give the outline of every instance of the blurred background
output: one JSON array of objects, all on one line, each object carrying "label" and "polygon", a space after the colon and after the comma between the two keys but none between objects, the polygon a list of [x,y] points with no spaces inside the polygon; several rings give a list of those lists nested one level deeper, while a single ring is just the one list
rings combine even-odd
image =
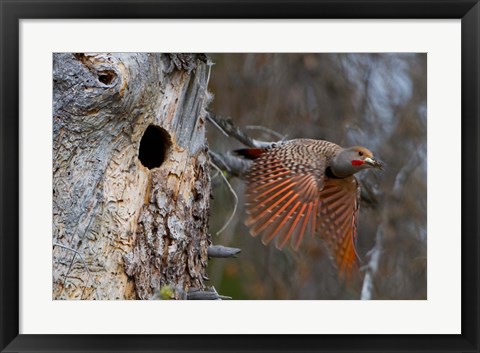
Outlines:
[{"label": "blurred background", "polygon": [[[427,55],[415,53],[355,54],[270,54],[209,54],[214,63],[209,83],[209,90],[215,96],[209,108],[218,115],[231,118],[234,124],[248,132],[252,137],[267,141],[298,138],[326,139],[342,146],[364,145],[386,164],[385,171],[366,171],[355,175],[364,186],[359,216],[357,250],[360,257],[360,269],[348,285],[339,280],[322,241],[316,237],[306,237],[298,252],[288,247],[279,252],[273,244],[264,247],[259,238],[251,237],[244,223],[244,182],[239,178],[226,175],[239,199],[238,207],[233,219],[221,234],[216,235],[231,215],[236,200],[220,176],[212,169],[213,198],[210,213],[210,230],[214,244],[236,247],[242,250],[237,259],[211,259],[208,269],[210,280],[220,294],[231,296],[235,299],[360,299],[368,288],[368,299],[427,299]],[[236,139],[224,136],[214,125],[208,124],[208,142],[211,150],[221,154],[243,146]],[[377,268],[371,271],[373,253],[377,258]],[[364,289],[367,272],[372,286]]]}]

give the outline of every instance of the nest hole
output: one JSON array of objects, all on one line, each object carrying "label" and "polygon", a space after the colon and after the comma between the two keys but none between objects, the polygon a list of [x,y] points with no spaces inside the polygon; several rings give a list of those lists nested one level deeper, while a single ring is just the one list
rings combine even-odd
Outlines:
[{"label": "nest hole", "polygon": [[149,169],[157,168],[161,166],[165,159],[171,144],[170,140],[170,136],[167,131],[157,126],[150,125],[145,131],[140,142],[139,149],[139,153],[138,157],[143,166]]},{"label": "nest hole", "polygon": [[114,71],[106,70],[98,73],[98,80],[105,85],[110,85],[113,81],[115,79],[116,75]]}]

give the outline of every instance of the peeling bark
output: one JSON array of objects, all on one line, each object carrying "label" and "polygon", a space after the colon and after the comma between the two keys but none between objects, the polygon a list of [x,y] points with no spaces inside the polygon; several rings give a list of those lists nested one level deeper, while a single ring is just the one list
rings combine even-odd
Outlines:
[{"label": "peeling bark", "polygon": [[[207,146],[205,140],[205,109],[207,102],[207,68],[204,57],[195,55],[136,54],[132,53],[104,54],[65,54],[53,55],[53,299],[148,299],[164,285],[175,289],[173,297],[178,298],[191,287],[204,288],[203,280],[207,263],[207,251],[210,241],[207,229],[210,189]],[[162,156],[159,167],[148,169],[139,158],[139,151],[145,131],[153,124],[159,132],[148,152],[153,159]]]}]

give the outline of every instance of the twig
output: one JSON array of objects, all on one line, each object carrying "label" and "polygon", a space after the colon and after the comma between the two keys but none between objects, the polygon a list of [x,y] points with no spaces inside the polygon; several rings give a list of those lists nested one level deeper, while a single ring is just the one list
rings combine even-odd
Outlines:
[{"label": "twig", "polygon": [[206,64],[208,67],[208,72],[207,76],[206,85],[208,87],[209,82],[211,74],[211,69],[214,64],[215,66],[215,63],[208,58]]},{"label": "twig", "polygon": [[210,158],[217,166],[226,171],[230,174],[234,176],[243,176],[250,167],[252,162],[252,161],[246,159],[229,153],[225,154],[219,154],[213,151],[209,151]]},{"label": "twig", "polygon": [[216,232],[216,235],[218,235],[225,230],[228,225],[229,225],[235,214],[237,209],[238,201],[238,197],[235,192],[234,190],[226,178],[223,173],[217,165],[210,161],[210,164],[218,171],[219,171],[221,176],[225,182],[235,199],[233,212],[232,213],[227,221],[224,225],[220,230]]},{"label": "twig", "polygon": [[268,134],[269,134],[278,138],[278,139],[283,141],[286,140],[286,136],[281,134],[278,132],[272,129],[259,125],[248,125],[244,127],[246,128],[244,129],[251,130],[257,130],[265,132]]},{"label": "twig", "polygon": [[211,113],[207,111],[206,118],[207,116],[207,120],[211,122],[224,136],[229,137],[231,136],[218,124],[216,120],[212,118],[212,113]]},{"label": "twig", "polygon": [[[219,154],[210,150],[209,153],[209,155],[211,159],[215,165],[219,164],[223,165],[223,166],[227,172],[231,172],[231,169],[224,160],[225,159],[221,158]],[[217,169],[217,173],[219,172]]]},{"label": "twig", "polygon": [[[54,242],[53,245],[54,245],[73,252],[74,256],[70,265],[69,270],[65,276],[65,282],[67,277],[67,276],[73,264],[76,255],[78,255],[83,263],[84,266],[87,272],[88,276],[87,280],[83,289],[82,292],[80,299],[82,299],[83,295],[88,284],[91,278],[91,274],[84,258],[81,252],[79,252],[79,251],[59,243]],[[64,281],[64,285],[65,287],[65,283]]]},{"label": "twig", "polygon": [[208,257],[215,258],[229,258],[234,257],[234,258],[238,257],[236,255],[241,252],[241,249],[229,247],[227,247],[220,245],[212,245],[208,247],[207,253]]},{"label": "twig", "polygon": [[271,142],[267,142],[254,139],[249,136],[233,124],[232,120],[229,118],[219,116],[208,109],[206,114],[207,120],[211,122],[215,126],[225,135],[229,137],[233,137],[245,145],[249,147],[261,148],[268,147],[273,143]]},{"label": "twig", "polygon": [[191,289],[187,294],[187,300],[228,300],[233,298],[228,296],[219,295],[213,286],[212,286],[210,290],[203,291],[201,290],[195,289]]},{"label": "twig", "polygon": [[65,290],[66,286],[67,279],[75,261],[75,259],[77,255],[77,253],[74,253],[74,254],[68,268],[66,273],[64,277],[63,288],[62,293]]}]

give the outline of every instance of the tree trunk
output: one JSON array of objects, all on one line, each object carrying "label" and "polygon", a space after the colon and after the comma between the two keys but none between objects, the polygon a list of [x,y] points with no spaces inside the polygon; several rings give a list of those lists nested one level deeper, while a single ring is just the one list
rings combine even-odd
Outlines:
[{"label": "tree trunk", "polygon": [[207,260],[207,250],[210,240],[207,230],[210,191],[209,162],[205,137],[205,110],[207,102],[207,67],[204,56],[195,55],[138,54],[65,54],[53,55],[53,299],[149,299],[162,288],[166,288],[163,294],[173,298],[185,298],[186,291],[192,287],[203,289]]}]

